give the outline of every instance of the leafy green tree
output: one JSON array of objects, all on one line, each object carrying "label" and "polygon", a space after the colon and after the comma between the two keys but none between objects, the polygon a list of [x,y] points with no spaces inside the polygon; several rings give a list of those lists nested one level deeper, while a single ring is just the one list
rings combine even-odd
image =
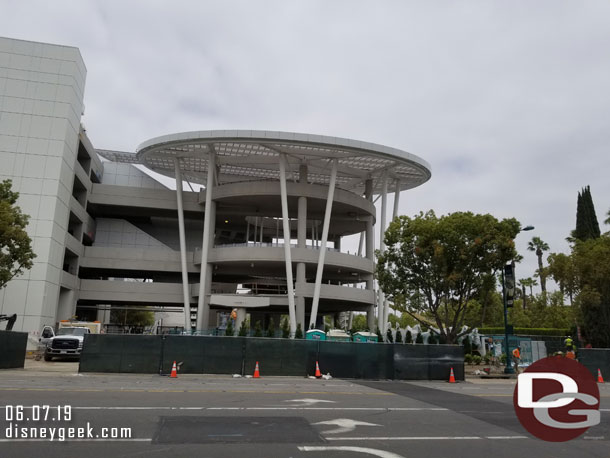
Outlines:
[{"label": "leafy green tree", "polygon": [[536,253],[538,261],[538,275],[540,279],[540,283],[542,292],[546,294],[546,276],[542,258],[544,252],[549,250],[548,244],[538,237],[533,237],[531,241],[528,244],[528,250]]},{"label": "leafy green tree", "polygon": [[238,336],[242,337],[246,337],[248,333],[249,327],[247,320],[243,320],[240,326],[239,333],[238,331]]},{"label": "leafy green tree", "polygon": [[256,321],[254,331],[254,337],[262,337],[263,335],[263,333],[261,323],[260,321]]},{"label": "leafy green tree", "polygon": [[303,339],[303,333],[302,328],[300,323],[298,323],[295,332],[295,339]]},{"label": "leafy green tree", "polygon": [[229,318],[227,321],[227,326],[225,330],[225,336],[234,336],[235,331],[233,325],[233,320]]},{"label": "leafy green tree", "polygon": [[352,321],[351,333],[353,334],[356,332],[364,331],[368,331],[368,326],[367,319],[366,315],[360,314],[354,314]]},{"label": "leafy green tree", "polygon": [[112,310],[110,314],[110,323],[116,324],[134,326],[140,326],[144,327],[153,325],[155,321],[154,316],[154,312],[145,310],[129,310],[124,309],[120,310]]},{"label": "leafy green tree", "polygon": [[572,256],[561,253],[551,253],[547,258],[549,265],[547,268],[548,273],[555,281],[559,285],[561,293],[568,296],[570,301],[571,306],[573,303],[573,297],[576,291],[576,275],[575,268]]},{"label": "leafy green tree", "polygon": [[456,342],[471,300],[479,296],[484,287],[484,276],[494,274],[509,261],[518,258],[513,239],[520,230],[520,223],[514,219],[498,220],[490,214],[483,215],[466,212],[459,212],[439,217],[430,211],[412,218],[405,216],[398,217],[390,225],[384,236],[386,251],[377,253],[378,261],[376,273],[381,288],[390,300],[399,297],[408,297],[419,291],[424,298],[420,304],[408,303],[401,311],[422,322],[421,314],[429,315],[448,343]]},{"label": "leafy green tree", "polygon": [[576,282],[579,292],[574,303],[579,306],[579,320],[583,337],[595,347],[610,348],[610,234],[605,234],[599,238],[575,243],[572,254],[576,275]]},{"label": "leafy green tree", "polygon": [[586,186],[578,195],[577,204],[576,227],[572,234],[573,239],[584,241],[594,238],[598,238],[601,234],[589,186]]},{"label": "leafy green tree", "polygon": [[29,216],[22,213],[20,207],[16,204],[19,194],[11,190],[12,184],[12,180],[5,180],[0,183],[0,289],[4,288],[10,280],[28,270],[33,266],[33,260],[36,256],[32,249],[32,242],[26,231],[26,227],[28,223]]},{"label": "leafy green tree", "polygon": [[604,222],[606,223],[604,224],[610,225],[610,209],[607,214],[607,218]]},{"label": "leafy green tree", "polygon": [[267,337],[273,338],[275,335],[275,323],[273,317],[271,317],[269,321],[266,338]]},{"label": "leafy green tree", "polygon": [[282,320],[281,328],[282,334],[282,338],[289,338],[290,336],[290,332],[289,321],[287,317],[283,317],[285,318]]}]

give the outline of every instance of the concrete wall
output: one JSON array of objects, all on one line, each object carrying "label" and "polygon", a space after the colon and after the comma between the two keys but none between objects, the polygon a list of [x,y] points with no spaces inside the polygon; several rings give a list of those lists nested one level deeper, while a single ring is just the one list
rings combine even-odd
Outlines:
[{"label": "concrete wall", "polygon": [[80,120],[83,109],[83,95],[86,73],[85,65],[77,48],[10,39],[0,37],[0,180],[13,179],[13,190],[20,192],[19,205],[23,212],[31,216],[27,230],[33,241],[33,247],[37,257],[33,268],[24,275],[11,281],[0,293],[0,313],[7,314],[18,313],[18,318],[14,329],[26,331],[34,338],[44,324],[55,323],[58,304],[66,234],[72,197],[72,191],[79,140]]}]

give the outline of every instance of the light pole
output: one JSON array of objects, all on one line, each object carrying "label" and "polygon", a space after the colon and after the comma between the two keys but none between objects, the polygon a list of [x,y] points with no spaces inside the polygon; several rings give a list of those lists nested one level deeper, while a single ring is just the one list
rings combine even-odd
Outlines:
[{"label": "light pole", "polygon": [[[514,260],[502,267],[502,284],[503,302],[504,316],[505,342],[506,366],[504,372],[506,374],[513,374],[515,371],[513,367],[509,351],[509,335],[513,333],[512,326],[509,327],[508,320],[508,303],[506,283],[508,282],[512,282],[509,289],[515,290],[514,289],[516,281]],[[526,231],[530,231],[534,229],[534,226],[528,225],[520,230],[519,232]],[[511,299],[511,307],[512,305],[512,297]]]}]

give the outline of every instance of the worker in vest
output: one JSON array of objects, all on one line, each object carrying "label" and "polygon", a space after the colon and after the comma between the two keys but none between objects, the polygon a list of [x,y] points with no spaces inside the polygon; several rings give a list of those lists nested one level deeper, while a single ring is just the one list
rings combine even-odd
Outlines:
[{"label": "worker in vest", "polygon": [[573,340],[570,335],[564,340],[565,348],[566,346],[566,351],[568,351],[572,350],[573,344]]},{"label": "worker in vest", "polygon": [[512,357],[514,365],[515,373],[519,374],[519,363],[521,362],[520,347],[521,346],[517,346],[513,351],[512,353]]}]

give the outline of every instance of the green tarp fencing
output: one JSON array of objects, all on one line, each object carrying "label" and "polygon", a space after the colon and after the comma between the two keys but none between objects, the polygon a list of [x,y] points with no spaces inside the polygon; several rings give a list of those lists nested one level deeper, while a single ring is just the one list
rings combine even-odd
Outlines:
[{"label": "green tarp fencing", "polygon": [[23,368],[25,359],[28,334],[24,332],[6,331],[0,329],[0,369],[19,368]]},{"label": "green tarp fencing", "polygon": [[259,338],[167,335],[161,336],[143,336],[91,334],[85,336],[84,350],[81,356],[79,372],[155,373],[169,374],[174,361],[180,364],[180,374],[253,374],[256,362],[259,362],[261,375],[276,376],[299,376],[314,375],[317,360],[322,372],[337,378],[370,379],[402,379],[407,380],[430,379],[447,380],[452,366],[457,380],[464,380],[463,347],[443,345],[412,345],[323,341]]}]

